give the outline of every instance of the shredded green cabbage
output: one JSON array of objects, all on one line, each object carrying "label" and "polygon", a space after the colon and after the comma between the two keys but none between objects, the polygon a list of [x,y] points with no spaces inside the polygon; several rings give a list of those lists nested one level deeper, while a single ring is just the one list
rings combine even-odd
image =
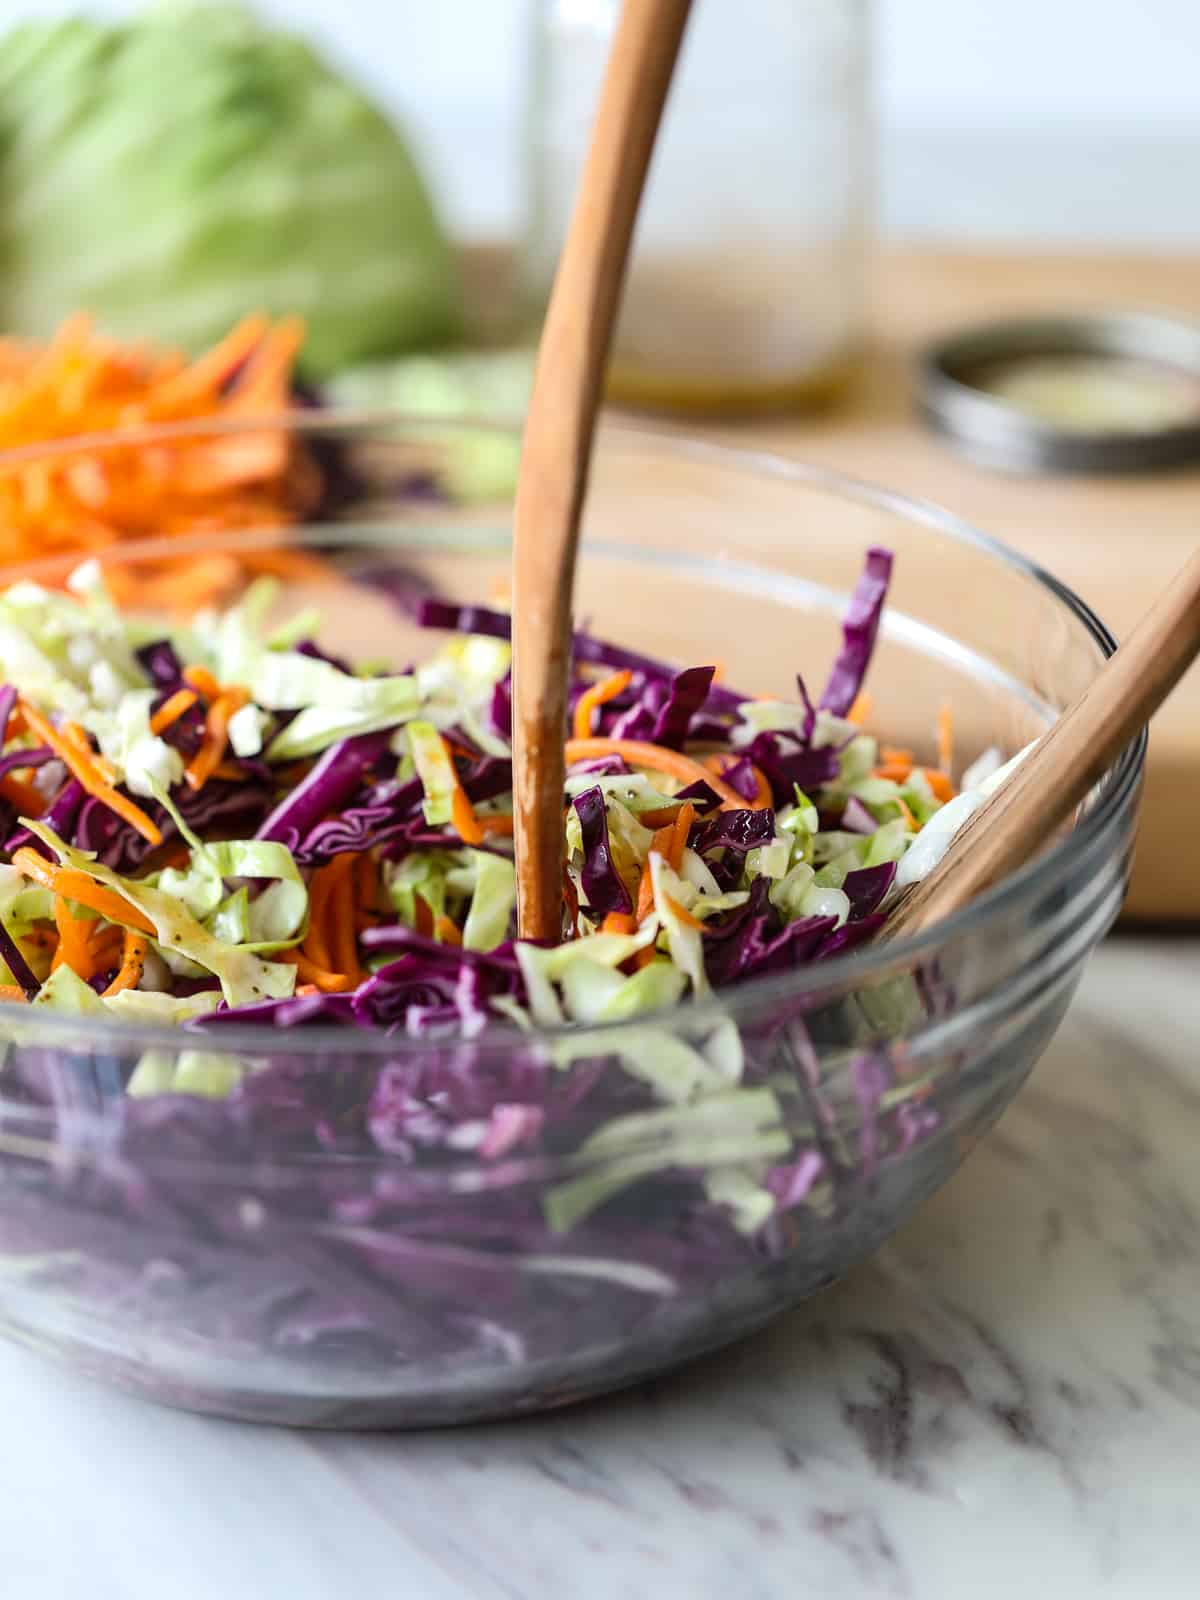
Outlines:
[{"label": "shredded green cabbage", "polygon": [[163,950],[176,952],[219,979],[226,1002],[231,1006],[250,1004],[262,999],[287,997],[295,990],[295,968],[282,963],[264,961],[249,948],[236,946],[214,936],[177,897],[143,881],[125,878],[98,862],[93,856],[70,847],[45,824],[27,819],[25,826],[51,848],[61,862],[113,890],[148,917],[155,927],[157,943]]}]

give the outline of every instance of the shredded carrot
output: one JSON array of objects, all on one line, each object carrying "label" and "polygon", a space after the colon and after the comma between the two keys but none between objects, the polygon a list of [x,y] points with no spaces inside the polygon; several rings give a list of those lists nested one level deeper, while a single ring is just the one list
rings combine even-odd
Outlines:
[{"label": "shredded carrot", "polygon": [[113,787],[117,784],[117,770],[107,756],[99,754],[99,750],[92,750],[85,746],[82,754],[90,755],[93,765],[106,783]]},{"label": "shredded carrot", "polygon": [[[471,803],[461,785],[454,764],[454,754],[450,745],[443,736],[442,741],[452,778],[451,821],[455,829],[466,844],[477,845],[482,842],[484,831]],[[494,826],[494,831],[499,832],[505,831],[498,821]],[[511,820],[507,831],[511,831]]]},{"label": "shredded carrot", "polygon": [[[156,424],[273,418],[288,407],[302,328],[294,319],[273,323],[263,316],[247,317],[212,350],[189,363],[178,353],[141,344],[123,345],[94,331],[87,316],[70,317],[48,343],[0,340],[0,451],[121,430],[129,441],[121,446],[17,461],[0,472],[0,561],[14,564],[50,555],[113,551],[125,540],[194,535],[217,527],[282,526],[305,511],[320,489],[320,477],[309,456],[293,448],[279,427],[150,443],[139,430]],[[268,570],[272,558],[289,552],[246,551],[222,569],[207,563],[138,562],[136,569],[106,566],[119,599],[133,594],[151,610],[184,597],[182,609],[193,609],[229,591],[246,571]],[[148,585],[165,583],[164,594],[151,596]]]},{"label": "shredded carrot", "polygon": [[420,894],[414,894],[414,900],[416,931],[426,937],[431,937],[434,931],[434,915],[430,906]]},{"label": "shredded carrot", "polygon": [[478,818],[470,801],[462,787],[455,768],[453,753],[443,737],[442,741],[446,754],[446,759],[451,772],[453,787],[451,806],[451,822],[465,844],[474,845],[481,843],[484,835]]},{"label": "shredded carrot", "polygon": [[90,937],[91,925],[83,920],[75,917],[66,901],[59,894],[54,901],[54,917],[59,936],[59,943],[51,964],[52,972],[64,964],[69,965],[78,977],[86,981],[91,978],[96,970]]},{"label": "shredded carrot", "polygon": [[639,882],[639,890],[635,914],[637,923],[641,923],[652,911],[654,904],[653,884],[649,856],[656,853],[672,864],[671,860],[676,836],[676,825],[681,810],[671,823],[654,832]]},{"label": "shredded carrot", "polygon": [[63,735],[79,753],[92,763],[96,771],[107,785],[116,785],[118,771],[113,763],[93,748],[87,734],[78,724],[68,723],[63,726]]},{"label": "shredded carrot", "polygon": [[162,842],[161,830],[134,802],[118,792],[96,767],[93,757],[78,748],[52,726],[49,721],[23,700],[20,706],[27,726],[31,733],[53,749],[86,791],[127,822],[154,846]]},{"label": "shredded carrot", "polygon": [[198,695],[194,689],[181,689],[172,694],[150,717],[149,724],[151,733],[157,735],[161,734],[197,703]]},{"label": "shredded carrot", "polygon": [[114,891],[95,882],[83,872],[58,866],[48,861],[32,848],[25,846],[13,853],[12,863],[26,876],[57,894],[86,906],[112,922],[132,927],[155,938],[157,930],[143,912]]},{"label": "shredded carrot", "polygon": [[634,953],[630,961],[634,971],[638,971],[652,963],[655,959],[655,952],[652,947],[648,946]]},{"label": "shredded carrot", "polygon": [[353,853],[345,852],[335,857],[329,868],[334,875],[333,886],[328,903],[330,928],[329,936],[334,956],[334,969],[350,978],[355,988],[365,975],[358,959],[355,920],[355,883],[354,879],[355,859]]},{"label": "shredded carrot", "polygon": [[675,832],[675,818],[671,823],[654,831],[648,854],[656,853],[669,861],[671,856]]},{"label": "shredded carrot", "polygon": [[[289,579],[296,582],[302,581],[328,584],[330,571],[320,557],[303,550],[277,547],[258,549],[242,558],[258,573]],[[321,494],[321,478],[318,472],[310,498],[315,501]],[[299,458],[293,470],[298,472],[305,465],[304,458]]]},{"label": "shredded carrot", "polygon": [[622,693],[631,683],[633,675],[631,670],[623,670],[615,673],[590,687],[582,694],[576,706],[574,717],[574,732],[577,739],[588,739],[592,732],[591,720],[593,712]]},{"label": "shredded carrot", "polygon": [[452,825],[467,845],[478,845],[484,836],[473,807],[461,785],[456,785],[452,799]]},{"label": "shredded carrot", "polygon": [[664,895],[664,899],[669,910],[683,924],[702,933],[706,931],[704,923],[684,907],[673,897],[669,895]]},{"label": "shredded carrot", "polygon": [[949,778],[953,769],[954,745],[954,728],[952,707],[949,702],[944,702],[939,709],[938,718],[938,768]]},{"label": "shredded carrot", "polygon": [[127,930],[115,925],[97,919],[90,925],[93,931],[89,939],[89,946],[94,972],[104,972],[119,964],[119,958]]},{"label": "shredded carrot", "polygon": [[644,827],[654,830],[659,828],[672,826],[679,813],[680,806],[676,805],[671,805],[643,812],[638,815],[638,820]]},{"label": "shredded carrot", "polygon": [[[106,561],[104,571],[109,590],[119,605],[135,605],[149,612],[160,612],[185,620],[200,607],[232,596],[241,581],[244,565],[262,570],[262,558],[247,554],[241,561],[230,555],[218,554],[188,562],[126,563]],[[237,527],[248,524],[249,515],[237,519],[230,511],[229,519],[220,526]],[[173,528],[167,527],[158,531],[173,532]]]},{"label": "shredded carrot", "polygon": [[305,327],[302,319],[292,316],[283,319],[267,332],[249,358],[240,367],[228,392],[228,411],[237,415],[278,413],[286,408],[290,392],[292,368],[304,339]]},{"label": "shredded carrot", "polygon": [[185,768],[184,779],[193,791],[199,791],[222,763],[228,744],[228,724],[232,715],[246,703],[249,697],[246,689],[235,686],[223,689],[209,705],[204,735],[200,746]]},{"label": "shredded carrot", "polygon": [[142,978],[148,948],[147,939],[128,929],[124,940],[122,964],[115,976],[103,992],[104,996],[111,996],[128,989],[135,988]]},{"label": "shredded carrot", "polygon": [[116,892],[96,883],[83,872],[60,868],[57,878],[57,888],[59,893],[95,911],[102,916],[123,926],[130,926],[153,937],[157,936],[157,929],[146,915]]},{"label": "shredded carrot", "polygon": [[11,1002],[27,1003],[27,998],[23,990],[13,985],[0,985],[0,1000]]},{"label": "shredded carrot", "polygon": [[859,691],[847,714],[846,720],[855,725],[863,725],[870,715],[873,704],[872,697],[864,691]]},{"label": "shredded carrot", "polygon": [[956,791],[952,782],[943,770],[928,767],[917,769],[910,763],[895,761],[882,764],[873,769],[873,776],[903,784],[910,778],[915,770],[920,770],[928,782],[935,797],[944,803],[955,797]]},{"label": "shredded carrot", "polygon": [[215,699],[221,694],[221,687],[210,670],[200,665],[194,665],[185,669],[182,675],[185,682],[193,689],[210,701]]},{"label": "shredded carrot", "polygon": [[943,769],[924,768],[924,774],[936,798],[944,803],[954,798],[957,792],[951,779]]},{"label": "shredded carrot", "polygon": [[335,993],[344,992],[353,986],[348,976],[323,969],[315,963],[300,950],[292,949],[281,953],[280,960],[295,966],[299,977],[318,991]]},{"label": "shredded carrot", "polygon": [[47,860],[31,847],[26,846],[18,849],[12,856],[12,864],[26,876],[52,892],[56,890],[57,877],[60,869],[58,865]]},{"label": "shredded carrot", "polygon": [[478,760],[478,752],[472,750],[462,743],[454,739],[449,734],[442,734],[442,741],[452,756],[468,760]]},{"label": "shredded carrot", "polygon": [[294,993],[296,997],[305,997],[318,994],[320,991],[315,983],[302,983],[297,985]]},{"label": "shredded carrot", "polygon": [[355,871],[356,904],[360,910],[371,911],[377,907],[379,885],[378,866],[373,855],[369,852],[363,852],[358,856]]},{"label": "shredded carrot", "polygon": [[261,341],[270,326],[263,315],[250,315],[237,324],[220,342],[183,369],[154,384],[140,410],[140,420],[154,420],[176,416],[203,401],[210,391],[223,387]]},{"label": "shredded carrot", "polygon": [[302,944],[303,952],[317,966],[326,970],[334,970],[335,964],[327,923],[327,907],[337,875],[331,870],[333,863],[329,863],[315,871],[309,883],[309,926]]},{"label": "shredded carrot", "polygon": [[462,935],[457,925],[447,915],[440,915],[435,919],[434,932],[437,939],[442,943],[458,947],[462,945]]},{"label": "shredded carrot", "polygon": [[681,809],[674,822],[668,859],[669,863],[676,872],[680,870],[689,834],[696,817],[695,806],[689,801]]},{"label": "shredded carrot", "polygon": [[901,815],[905,822],[909,831],[914,833],[919,831],[920,826],[910,808],[902,798],[897,797],[895,802],[899,808]]},{"label": "shredded carrot", "polygon": [[652,876],[648,859],[643,867],[639,883],[639,889],[635,912],[636,921],[640,924],[649,915],[653,908],[654,900]]},{"label": "shredded carrot", "polygon": [[33,784],[22,778],[15,771],[0,777],[0,795],[17,809],[19,814],[24,816],[41,817],[49,805],[46,798]]},{"label": "shredded carrot", "polygon": [[635,917],[627,913],[610,912],[605,917],[601,925],[601,932],[625,935],[633,934],[636,930],[637,924]]},{"label": "shredded carrot", "polygon": [[477,826],[482,837],[494,836],[501,837],[511,837],[514,832],[514,820],[512,815],[500,813],[484,814],[474,813]]},{"label": "shredded carrot", "polygon": [[905,765],[910,769],[916,764],[916,758],[914,752],[906,748],[882,745],[879,752],[879,757],[881,765]]},{"label": "shredded carrot", "polygon": [[723,809],[746,809],[746,801],[738,792],[698,761],[681,753],[649,742],[598,737],[566,741],[566,764],[609,755],[618,755],[630,765],[664,773],[687,785],[704,781],[721,797]]}]

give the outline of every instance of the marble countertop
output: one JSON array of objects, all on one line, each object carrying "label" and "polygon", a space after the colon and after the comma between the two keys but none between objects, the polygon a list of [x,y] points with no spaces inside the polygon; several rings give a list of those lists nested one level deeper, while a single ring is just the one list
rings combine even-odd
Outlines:
[{"label": "marble countertop", "polygon": [[4,1600],[322,1600],[383,1595],[422,1600],[794,1600],[795,1595],[958,1600],[966,1594],[1178,1600],[1200,1593],[1200,1518],[1195,1507],[1200,1424],[1200,941],[1119,938],[1097,953],[1068,1021],[1011,1110],[956,1177],[870,1265],[743,1346],[611,1400],[519,1424],[419,1435],[316,1435],[246,1427],[159,1410],[65,1373],[20,1350],[0,1346],[0,1545]]}]

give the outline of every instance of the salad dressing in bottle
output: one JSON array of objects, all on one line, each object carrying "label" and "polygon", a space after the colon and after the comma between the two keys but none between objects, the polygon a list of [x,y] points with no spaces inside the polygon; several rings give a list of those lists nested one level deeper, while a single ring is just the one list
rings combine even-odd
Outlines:
[{"label": "salad dressing in bottle", "polygon": [[[866,0],[749,0],[696,7],[671,94],[639,219],[609,375],[610,398],[656,410],[717,414],[751,413],[814,405],[830,399],[852,373],[863,328],[870,186]],[[522,292],[531,311],[542,312],[565,230],[617,7],[616,0],[538,0],[528,134],[529,224],[522,260]]]}]

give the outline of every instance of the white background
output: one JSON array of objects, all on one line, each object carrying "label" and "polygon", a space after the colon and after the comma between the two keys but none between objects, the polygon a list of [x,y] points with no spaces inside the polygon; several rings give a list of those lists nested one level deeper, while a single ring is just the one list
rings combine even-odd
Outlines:
[{"label": "white background", "polygon": [[[881,189],[884,220],[892,231],[1022,239],[1200,241],[1200,0],[876,0],[876,60],[881,129]],[[518,123],[530,0],[264,0],[259,9],[320,35],[408,121],[441,183],[456,223],[475,234],[510,226],[519,194]],[[88,0],[10,0],[0,8],[3,17],[75,9]],[[757,0],[698,0],[699,4],[741,6],[750,28]],[[128,10],[112,2],[91,9]]]}]

